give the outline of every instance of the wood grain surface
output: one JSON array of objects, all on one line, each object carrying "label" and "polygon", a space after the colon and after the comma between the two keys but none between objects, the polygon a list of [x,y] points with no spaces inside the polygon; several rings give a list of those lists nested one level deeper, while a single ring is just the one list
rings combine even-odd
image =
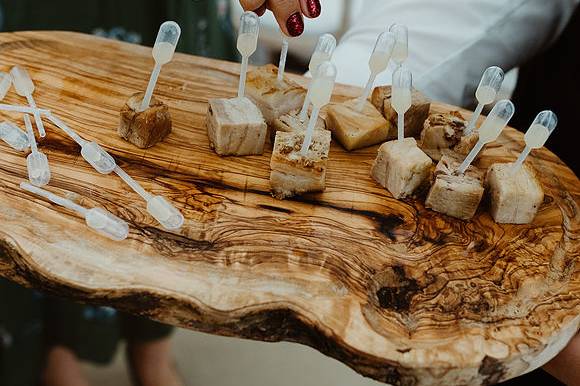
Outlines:
[{"label": "wood grain surface", "polygon": [[[0,70],[5,71],[15,64],[27,65],[36,84],[35,98],[40,107],[50,109],[86,138],[98,142],[147,189],[170,198],[187,218],[180,233],[167,233],[147,214],[144,203],[115,176],[101,176],[80,157],[78,145],[47,122],[48,135],[38,146],[47,153],[54,174],[49,189],[89,206],[101,206],[128,221],[132,229],[128,240],[115,243],[90,232],[75,214],[21,191],[17,185],[26,178],[25,157],[0,143],[0,276],[43,291],[92,303],[111,306],[178,326],[216,334],[268,341],[293,341],[309,345],[370,377],[394,385],[489,385],[527,372],[547,362],[578,332],[580,320],[580,272],[576,263],[580,253],[580,181],[556,156],[544,149],[534,152],[529,162],[540,174],[546,193],[545,201],[533,225],[496,225],[483,207],[470,222],[456,220],[425,209],[423,199],[397,201],[370,178],[369,171],[378,147],[348,153],[333,143],[329,161],[326,192],[280,202],[269,196],[270,147],[263,156],[220,158],[209,149],[205,123],[208,98],[235,96],[239,65],[179,54],[162,72],[156,96],[170,105],[175,129],[159,146],[143,151],[117,137],[119,110],[130,95],[145,88],[154,62],[148,48],[73,33],[55,32],[0,33]],[[523,147],[522,135],[510,128],[483,155],[480,166],[514,160]],[[354,97],[359,89],[338,86],[336,100]],[[5,103],[26,103],[11,91]],[[435,103],[432,111],[449,111],[451,107]],[[8,116],[22,125],[20,115]]]}]

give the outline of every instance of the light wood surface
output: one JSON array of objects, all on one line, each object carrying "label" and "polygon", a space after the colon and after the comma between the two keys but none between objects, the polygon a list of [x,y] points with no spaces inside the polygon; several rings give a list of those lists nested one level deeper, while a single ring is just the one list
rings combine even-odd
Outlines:
[{"label": "light wood surface", "polygon": [[[205,123],[208,98],[235,96],[238,77],[238,65],[178,54],[163,70],[155,96],[169,104],[174,122],[173,133],[153,149],[141,150],[117,137],[119,111],[129,96],[145,88],[153,63],[150,49],[78,34],[58,32],[0,33],[0,71],[16,64],[27,65],[38,88],[34,95],[40,107],[50,109],[86,138],[101,143],[145,188],[170,198],[187,218],[184,228],[175,234],[163,231],[147,213],[143,202],[114,176],[101,176],[81,158],[76,144],[47,122],[48,136],[39,145],[47,153],[54,174],[49,189],[89,206],[102,206],[131,223],[130,239],[115,243],[90,232],[78,216],[19,190],[18,184],[26,178],[25,157],[0,143],[0,276],[49,293],[115,307],[182,327],[218,334],[268,341],[288,340],[308,344],[365,375],[393,385],[461,384],[488,385],[528,372],[550,360],[578,331],[580,319],[580,273],[576,263],[580,247],[580,181],[556,156],[544,149],[534,152],[530,162],[540,173],[547,199],[533,224],[521,226],[495,224],[483,208],[471,222],[455,220],[425,209],[421,200],[396,201],[368,176],[378,147],[347,153],[334,143],[330,155],[326,192],[286,201],[277,201],[269,195],[269,149],[263,156],[220,158],[209,149]],[[480,165],[513,160],[523,147],[522,135],[511,128],[484,152]],[[358,89],[337,87],[338,101],[356,96]],[[26,103],[11,91],[5,103]],[[449,111],[449,106],[434,104],[432,111]],[[22,124],[21,116],[8,115]],[[561,128],[561,135],[573,129]]]}]

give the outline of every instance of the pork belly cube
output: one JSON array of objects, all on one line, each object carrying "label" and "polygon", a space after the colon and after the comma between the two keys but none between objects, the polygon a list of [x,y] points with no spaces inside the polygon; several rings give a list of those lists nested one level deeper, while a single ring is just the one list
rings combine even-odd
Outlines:
[{"label": "pork belly cube", "polygon": [[[274,136],[275,138],[276,132],[280,131],[285,132],[292,132],[297,131],[301,132],[305,131],[308,126],[310,116],[303,122],[299,119],[300,110],[294,110],[289,112],[276,119],[271,125],[273,138]],[[315,127],[315,131],[326,130],[326,123],[324,119],[319,115]]]},{"label": "pork belly cube", "polygon": [[484,181],[484,172],[474,166],[470,166],[462,176],[456,172],[462,161],[460,158],[449,155],[443,155],[435,170],[434,177],[434,182],[427,197],[426,203],[426,207],[447,215],[464,220],[470,219],[474,216],[481,201],[484,191],[483,183]]},{"label": "pork belly cube", "polygon": [[447,114],[433,114],[428,117],[424,124],[424,128],[421,134],[420,148],[434,160],[439,161],[444,153],[451,152],[463,157],[469,153],[478,141],[479,137],[478,133],[475,131],[465,137],[464,132],[467,126],[467,122],[457,110]]},{"label": "pork belly cube", "polygon": [[267,126],[259,109],[255,106],[253,102],[247,98],[236,98],[232,99],[213,99],[209,101],[209,106],[207,120],[207,127],[210,146],[217,154],[222,156],[231,155],[239,156],[252,155],[259,155],[263,153],[267,132]]},{"label": "pork belly cube", "polygon": [[528,165],[523,165],[516,173],[512,173],[512,168],[513,164],[505,164],[497,163],[492,165],[488,171],[485,184],[490,198],[491,210],[491,215],[497,223],[516,224],[524,224],[531,223],[535,217],[544,199],[544,192],[535,172]]},{"label": "pork belly cube", "polygon": [[366,101],[361,111],[357,110],[358,99],[354,99],[338,104],[332,104],[327,107],[327,127],[344,148],[350,151],[374,145],[385,141],[388,136],[388,129],[387,122],[382,115],[370,102]]},{"label": "pork belly cube", "polygon": [[131,96],[123,107],[120,112],[120,124],[117,134],[129,142],[140,148],[149,148],[161,141],[172,131],[172,121],[168,106],[154,97],[151,100],[149,108],[141,112],[139,110],[144,97],[146,93],[140,92]]},{"label": "pork belly cube", "polygon": [[401,141],[396,140],[384,143],[378,150],[378,155],[373,164],[371,171],[371,175],[377,182],[388,190],[395,198],[400,199],[411,195],[429,179],[432,167],[432,161],[424,152],[419,149],[414,138],[406,138]]},{"label": "pork belly cube", "polygon": [[[414,88],[412,91],[412,105],[405,115],[405,137],[412,137],[419,138],[425,122],[429,115],[431,105],[431,101],[423,94]],[[388,122],[389,132],[387,140],[389,140],[397,138],[398,115],[391,104],[392,90],[391,86],[381,86],[374,89],[371,99],[372,104],[381,112]]]},{"label": "pork belly cube", "polygon": [[276,133],[273,154],[271,160],[271,170],[270,183],[274,198],[283,199],[309,192],[317,192],[324,191],[325,187],[326,171],[331,140],[331,133],[325,130],[315,131],[308,153],[303,157],[300,152],[304,140],[305,132],[284,132],[280,131]]},{"label": "pork belly cube", "polygon": [[251,99],[261,111],[267,124],[270,125],[275,120],[281,116],[293,110],[300,109],[306,96],[306,90],[295,82],[290,80],[285,76],[282,82],[278,82],[278,68],[270,64],[255,69],[247,73],[246,93],[247,97]]}]

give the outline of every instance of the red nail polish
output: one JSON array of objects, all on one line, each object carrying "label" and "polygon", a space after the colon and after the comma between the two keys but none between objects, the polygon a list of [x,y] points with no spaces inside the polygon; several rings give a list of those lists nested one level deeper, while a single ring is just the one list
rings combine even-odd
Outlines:
[{"label": "red nail polish", "polygon": [[321,13],[321,4],[319,0],[307,0],[307,10],[311,18],[317,18]]},{"label": "red nail polish", "polygon": [[298,12],[290,16],[287,21],[286,25],[289,33],[292,37],[296,37],[300,35],[304,32],[304,22],[302,18],[302,15]]}]

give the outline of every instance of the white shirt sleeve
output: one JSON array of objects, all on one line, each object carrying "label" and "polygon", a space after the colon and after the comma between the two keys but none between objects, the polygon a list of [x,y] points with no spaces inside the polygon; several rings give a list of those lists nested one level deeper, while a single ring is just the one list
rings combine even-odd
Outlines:
[{"label": "white shirt sleeve", "polygon": [[[473,102],[475,90],[485,68],[496,65],[507,71],[522,64],[555,40],[565,27],[580,0],[365,0],[362,10],[354,19],[353,25],[340,42],[333,59],[338,69],[338,82],[361,86],[365,84],[370,72],[367,63],[378,34],[394,23],[405,24],[409,29],[409,57],[405,65],[413,72],[415,87],[434,99],[460,106],[468,106]],[[378,77],[376,84],[391,84],[392,68]]]}]

